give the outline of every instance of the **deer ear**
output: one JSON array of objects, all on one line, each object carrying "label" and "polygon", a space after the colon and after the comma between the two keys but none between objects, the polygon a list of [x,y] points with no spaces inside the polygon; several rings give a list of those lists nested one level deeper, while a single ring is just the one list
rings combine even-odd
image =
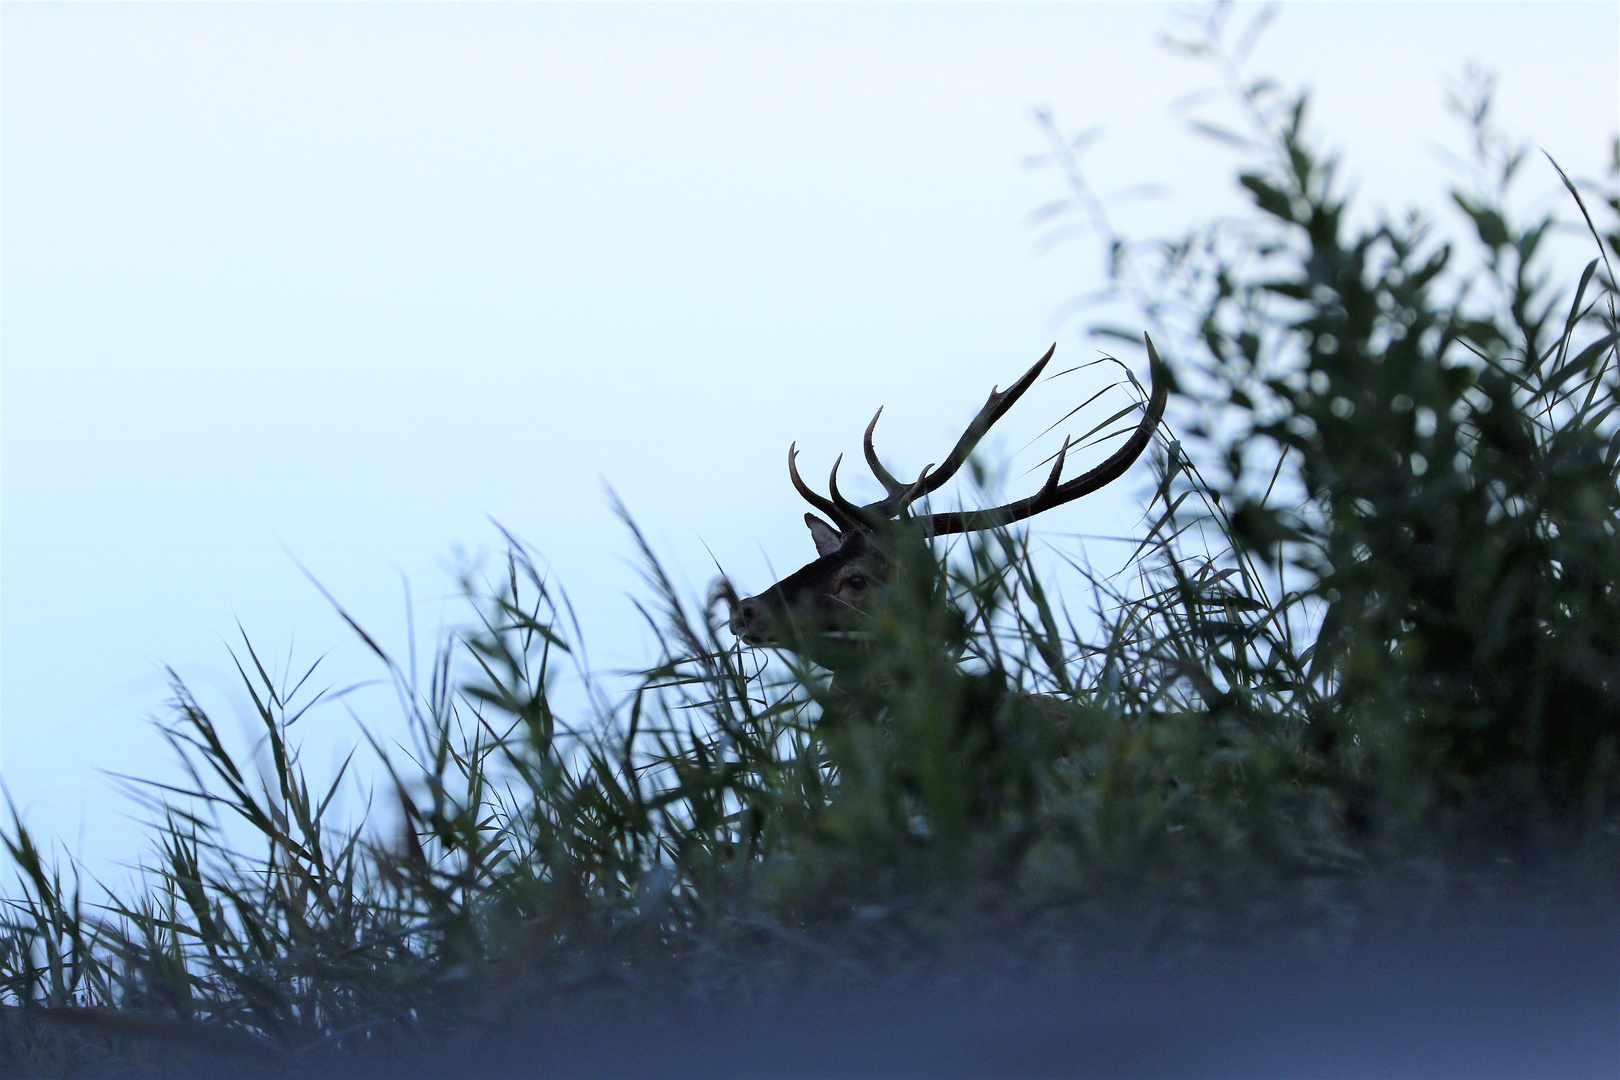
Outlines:
[{"label": "deer ear", "polygon": [[812,534],[818,555],[824,557],[835,553],[841,548],[842,538],[837,529],[813,514],[806,513],[803,518]]}]

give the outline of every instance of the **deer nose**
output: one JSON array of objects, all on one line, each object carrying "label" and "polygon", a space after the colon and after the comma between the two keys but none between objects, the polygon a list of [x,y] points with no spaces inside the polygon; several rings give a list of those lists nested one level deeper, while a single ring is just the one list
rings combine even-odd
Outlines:
[{"label": "deer nose", "polygon": [[756,598],[749,598],[739,602],[734,609],[729,625],[730,632],[750,645],[766,644],[770,637],[765,627],[766,606]]}]

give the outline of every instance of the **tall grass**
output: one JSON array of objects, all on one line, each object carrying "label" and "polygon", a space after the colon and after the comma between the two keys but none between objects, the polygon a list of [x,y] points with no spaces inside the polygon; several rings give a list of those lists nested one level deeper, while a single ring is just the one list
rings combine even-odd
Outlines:
[{"label": "tall grass", "polygon": [[[333,799],[351,764],[318,781],[306,775],[288,728],[316,699],[307,679],[272,672],[249,643],[238,659],[273,767],[262,775],[237,756],[177,676],[165,737],[185,769],[186,785],[146,787],[155,840],[142,892],[91,904],[73,866],[54,866],[15,814],[3,837],[17,875],[0,924],[0,985],[8,1071],[49,1072],[131,1060],[127,1034],[313,1061],[402,1044],[434,1024],[498,1020],[565,990],[635,985],[677,971],[691,994],[769,981],[810,955],[874,964],[906,956],[934,920],[968,908],[1136,936],[1193,933],[1220,917],[1363,903],[1403,855],[1547,836],[1610,836],[1620,815],[1620,499],[1614,176],[1596,200],[1567,184],[1598,253],[1562,291],[1537,269],[1554,216],[1518,222],[1508,209],[1509,181],[1534,162],[1491,130],[1487,93],[1466,103],[1472,134],[1494,184],[1455,197],[1472,228],[1473,260],[1419,215],[1353,229],[1333,169],[1307,139],[1305,100],[1237,77],[1235,94],[1250,115],[1252,217],[1145,244],[1109,234],[1115,278],[1173,358],[1183,402],[1215,409],[1222,422],[1163,434],[1157,485],[1127,574],[1088,576],[1091,617],[1083,618],[1033,572],[1027,536],[1005,531],[976,535],[959,551],[897,548],[902,567],[858,648],[766,668],[673,585],[636,529],[661,656],[620,701],[597,692],[572,716],[558,710],[555,678],[580,646],[565,603],[526,546],[511,537],[500,581],[465,580],[470,627],[442,644],[425,687],[356,626],[398,690],[411,735],[408,751],[366,735],[377,769],[372,821],[337,827]],[[1073,144],[1047,123],[1077,207],[1092,207]],[[1197,46],[1229,57],[1217,22]]]}]

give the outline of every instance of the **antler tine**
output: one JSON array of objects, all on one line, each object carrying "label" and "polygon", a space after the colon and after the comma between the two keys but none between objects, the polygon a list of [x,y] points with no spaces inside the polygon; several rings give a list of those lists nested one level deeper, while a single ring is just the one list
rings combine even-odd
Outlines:
[{"label": "antler tine", "polygon": [[898,498],[892,511],[892,515],[904,514],[915,501],[926,493],[930,479],[930,472],[934,467],[934,463],[929,463],[922,471],[917,481]]},{"label": "antler tine", "polygon": [[1009,410],[1034,382],[1055,353],[1056,343],[1016,382],[1005,391],[993,388],[985,404],[964,432],[941,468],[930,477],[918,496],[929,494],[947,482],[966,461],[977,444],[993,425]]},{"label": "antler tine", "polygon": [[866,429],[863,440],[863,451],[867,462],[874,475],[886,489],[887,497],[885,501],[908,490],[908,486],[891,475],[877,458],[873,443],[873,435],[876,424],[881,416],[883,410],[880,406]]},{"label": "antler tine", "polygon": [[867,428],[863,442],[865,456],[874,474],[885,487],[887,493],[884,499],[867,505],[862,508],[884,519],[888,519],[904,513],[912,503],[932,488],[927,487],[934,464],[927,465],[919,475],[918,479],[908,486],[894,477],[882,465],[876,455],[872,439],[873,431],[882,411],[881,407]]},{"label": "antler tine", "polygon": [[836,475],[842,460],[841,454],[833,465],[829,478],[829,487],[833,504],[842,516],[873,530],[881,528],[885,521],[884,517],[879,516],[869,508],[856,505],[848,501],[839,491],[836,480]]},{"label": "antler tine", "polygon": [[796,442],[790,445],[788,462],[791,481],[798,492],[813,506],[827,515],[842,528],[850,528],[860,520],[845,513],[834,503],[816,493],[803,481],[796,468]]},{"label": "antler tine", "polygon": [[1070,436],[1065,436],[1065,440],[1057,456],[1052,470],[1037,496],[1049,496],[1059,488],[1061,474],[1065,461],[1067,451],[1071,444]]},{"label": "antler tine", "polygon": [[1067,440],[1048,479],[1035,495],[1023,500],[979,511],[938,513],[926,516],[925,527],[931,536],[982,530],[1024,519],[1098,490],[1123,474],[1148,446],[1164,412],[1170,387],[1168,373],[1150,338],[1144,335],[1151,368],[1151,395],[1142,419],[1128,441],[1099,465],[1066,483],[1058,483],[1069,444]]}]

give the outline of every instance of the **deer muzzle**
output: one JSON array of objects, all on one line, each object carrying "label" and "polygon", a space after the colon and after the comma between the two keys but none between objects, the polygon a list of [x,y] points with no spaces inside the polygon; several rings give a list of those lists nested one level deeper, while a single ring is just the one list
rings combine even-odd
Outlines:
[{"label": "deer muzzle", "polygon": [[722,577],[711,587],[710,606],[722,601],[726,604],[729,614],[727,626],[730,632],[745,644],[751,646],[771,645],[776,638],[772,628],[771,609],[768,599],[762,595],[739,599],[734,588],[728,580]]}]

